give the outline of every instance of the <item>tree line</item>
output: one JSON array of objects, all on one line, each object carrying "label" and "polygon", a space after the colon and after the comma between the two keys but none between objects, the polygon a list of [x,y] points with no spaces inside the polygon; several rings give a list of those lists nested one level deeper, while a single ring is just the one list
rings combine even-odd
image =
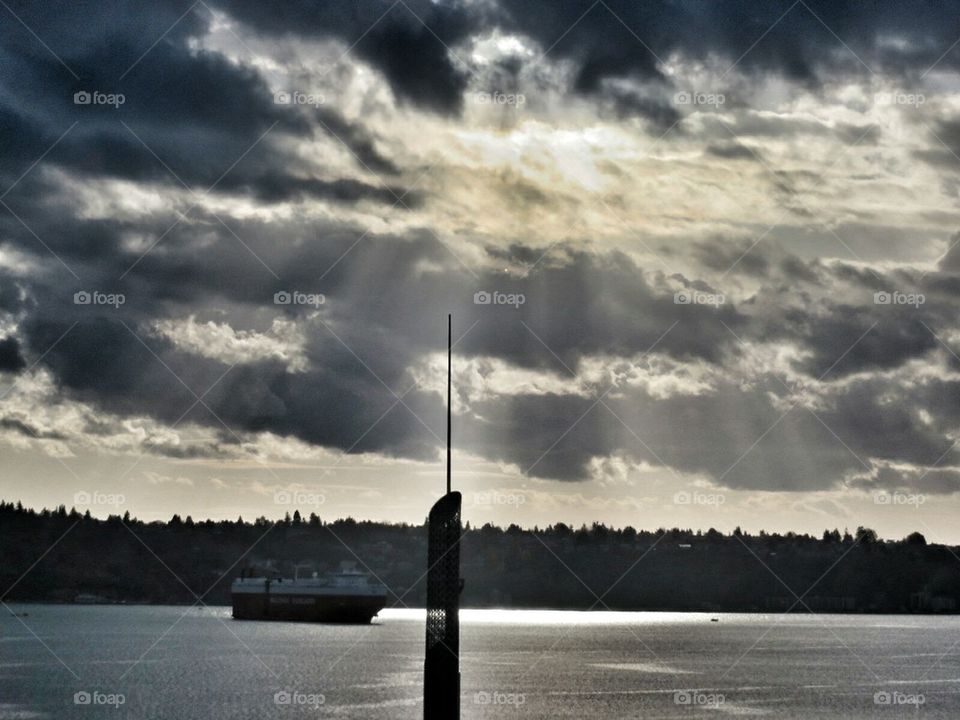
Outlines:
[{"label": "tree line", "polygon": [[[703,531],[679,528],[650,530],[608,527],[600,522],[575,528],[558,522],[545,528],[465,526],[461,542],[462,574],[465,580],[462,602],[465,607],[776,612],[954,612],[960,595],[957,548],[929,543],[917,531],[899,541],[881,540],[872,529],[825,530],[822,535]],[[298,511],[279,520],[196,521],[176,514],[168,521],[143,522],[126,513],[101,519],[63,507],[37,511],[12,502],[0,502],[0,539],[3,549],[0,583],[3,601],[152,603],[159,604],[228,604],[230,583],[243,571],[284,576],[322,574],[349,560],[388,586],[388,606],[423,607],[425,599],[426,525],[385,523],[348,519],[325,520],[313,513],[305,517]]]}]

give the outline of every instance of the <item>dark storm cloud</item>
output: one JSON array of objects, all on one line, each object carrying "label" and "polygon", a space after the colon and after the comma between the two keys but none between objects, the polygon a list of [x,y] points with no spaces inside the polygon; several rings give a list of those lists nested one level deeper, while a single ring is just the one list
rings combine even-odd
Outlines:
[{"label": "dark storm cloud", "polygon": [[459,112],[467,79],[465,68],[449,50],[474,33],[489,29],[473,4],[461,2],[437,3],[426,0],[413,0],[398,4],[363,1],[314,2],[310,0],[285,4],[282,11],[255,0],[220,0],[217,5],[259,32],[282,36],[296,34],[307,37],[334,37],[351,47],[351,53],[376,67],[387,79],[399,99],[442,113]]},{"label": "dark storm cloud", "polygon": [[[209,16],[185,3],[142,6],[14,3],[12,9],[37,28],[77,76],[12,20],[0,27],[0,174],[3,192],[74,123],[78,122],[5,199],[31,229],[0,207],[0,241],[26,254],[41,267],[22,277],[0,276],[0,304],[17,329],[0,342],[0,370],[16,371],[37,360],[63,395],[119,417],[151,417],[166,425],[193,422],[213,429],[220,437],[210,444],[147,443],[150,452],[171,457],[228,457],[240,437],[263,430],[334,449],[428,460],[441,449],[442,396],[414,386],[410,369],[444,347],[443,316],[452,309],[458,333],[470,329],[456,351],[463,358],[490,358],[558,380],[598,358],[642,365],[649,358],[706,367],[724,378],[705,390],[659,394],[618,381],[595,381],[591,392],[519,393],[480,400],[461,418],[465,450],[512,463],[536,477],[582,481],[592,459],[617,455],[711,478],[730,487],[793,490],[833,488],[852,472],[870,473],[872,459],[928,465],[945,456],[957,422],[955,386],[944,381],[911,394],[880,376],[945,354],[933,334],[956,327],[955,302],[960,286],[956,248],[929,275],[806,261],[721,238],[692,248],[696,270],[664,277],[626,256],[590,245],[493,249],[468,269],[429,228],[385,235],[333,220],[318,223],[192,211],[175,200],[134,220],[94,218],[44,171],[56,167],[72,179],[120,178],[142,186],[180,187],[165,164],[191,188],[244,194],[262,202],[309,198],[346,203],[398,204],[402,181],[387,186],[369,173],[403,179],[403,170],[381,149],[376,135],[332,106],[309,110],[276,104],[259,72],[191,45],[208,30]],[[553,58],[572,61],[576,91],[625,115],[641,115],[663,125],[677,120],[676,110],[637,88],[669,89],[656,59],[602,4],[549,2],[449,3],[298,2],[275,6],[241,0],[224,0],[216,5],[260,34],[338,39],[385,77],[401,102],[454,116],[470,78],[452,52],[496,27],[531,37]],[[740,2],[648,4],[609,0],[609,7],[659,55],[738,58],[789,6]],[[906,72],[923,67],[952,42],[944,9],[810,1],[809,6],[871,64]],[[828,73],[864,71],[808,10],[799,4],[740,62],[746,72],[779,73],[813,86]],[[266,356],[232,366],[210,346],[196,353],[156,330],[155,322],[193,317],[263,334],[277,317],[293,321],[304,335],[305,370]],[[772,378],[751,378],[742,344],[795,346],[792,369],[811,382],[826,374],[821,421],[801,406],[779,419],[787,391]],[[739,136],[821,136],[848,142],[877,140],[873,127],[742,113],[732,127]],[[297,143],[319,138],[356,156],[358,178],[329,175],[294,152]],[[704,120],[707,152],[726,159],[748,157],[717,122]],[[874,305],[874,291],[921,290],[930,297],[920,308]],[[119,109],[73,104],[73,93],[86,89],[126,94]],[[537,187],[508,176],[502,185],[520,203],[545,205],[552,200]],[[325,293],[328,302],[318,309],[274,305],[275,292]],[[76,305],[72,295],[80,290],[124,293],[119,307]],[[814,174],[777,173],[777,187],[786,196],[820,181]],[[728,296],[719,308],[676,301],[678,289]],[[475,292],[522,293],[519,307],[475,304]],[[508,90],[524,68],[516,64],[496,69]],[[907,40],[900,52],[876,41],[885,33]],[[14,418],[2,425],[15,433],[33,429]],[[399,205],[417,207],[427,199],[412,193]],[[952,148],[955,127],[940,126]]]},{"label": "dark storm cloud", "polygon": [[25,361],[21,353],[20,347],[17,339],[13,337],[7,337],[0,340],[0,371],[7,372],[15,372],[23,369],[26,365]]},{"label": "dark storm cloud", "polygon": [[[276,224],[245,224],[231,217],[229,221],[284,277],[277,281],[221,226],[184,224],[184,233],[145,256],[121,282],[116,278],[136,258],[122,250],[119,242],[101,244],[89,259],[75,264],[85,281],[81,284],[57,274],[34,277],[29,293],[31,311],[21,326],[18,339],[31,345],[33,358],[47,352],[42,361],[65,394],[120,416],[151,416],[165,423],[195,422],[240,433],[266,430],[330,447],[422,458],[433,455],[437,441],[404,406],[378,423],[375,432],[363,435],[396,400],[391,390],[401,391],[412,385],[405,372],[423,350],[424,334],[440,347],[440,333],[428,331],[422,317],[436,312],[437,300],[416,291],[422,279],[417,265],[431,255],[438,264],[452,259],[437,241],[371,237],[353,249],[352,262],[333,267],[362,234],[345,228],[296,227],[282,230],[289,243],[277,242],[282,233]],[[151,331],[154,320],[228,308],[237,324],[289,315],[298,318],[298,309],[273,305],[274,292],[297,289],[329,294],[328,319],[345,345],[319,323],[307,323],[311,336],[306,352],[311,368],[305,373],[289,373],[284,364],[263,361],[232,369],[199,405],[195,400],[227,370],[226,363],[185,353]],[[72,304],[74,291],[93,288],[124,293],[125,301],[119,308]],[[414,391],[403,402],[420,417],[438,415],[440,398]],[[436,294],[449,291],[456,279],[437,282]],[[353,276],[362,265],[364,283]],[[106,223],[94,235],[111,230]],[[321,287],[316,279],[326,274]]]},{"label": "dark storm cloud", "polygon": [[383,186],[379,187],[351,179],[323,180],[270,173],[261,175],[249,182],[242,177],[236,175],[229,181],[225,183],[226,187],[232,190],[242,189],[250,191],[256,198],[265,202],[278,202],[291,199],[310,198],[353,204],[366,200],[406,209],[418,208],[422,203],[422,194],[418,192],[409,192],[398,186]]},{"label": "dark storm cloud", "polygon": [[912,310],[893,310],[885,313],[886,306],[868,307],[829,303],[820,307],[826,311],[821,313],[784,312],[780,320],[780,331],[773,330],[772,337],[796,342],[809,353],[807,358],[793,362],[795,369],[813,378],[823,378],[828,381],[838,380],[855,373],[890,370],[900,367],[908,361],[926,357],[939,345],[927,327],[936,322],[929,313],[918,313]]},{"label": "dark storm cloud", "polygon": [[783,276],[790,281],[801,282],[811,285],[815,285],[820,284],[819,263],[811,263],[805,262],[794,256],[789,256],[782,259],[779,264],[779,269]]},{"label": "dark storm cloud", "polygon": [[[35,11],[25,12],[24,21],[37,20],[49,34],[48,42],[62,51],[69,70],[45,50],[38,51],[15,23],[7,23],[1,31],[4,43],[0,56],[7,70],[0,81],[0,132],[13,140],[0,148],[8,186],[45,150],[44,166],[59,166],[81,175],[160,183],[179,188],[181,182],[196,192],[216,191],[247,193],[262,201],[273,202],[308,197],[351,203],[366,200],[392,204],[403,189],[379,187],[361,180],[319,177],[317,169],[289,150],[284,138],[308,139],[319,133],[331,135],[330,144],[338,150],[341,142],[358,158],[357,171],[396,174],[397,168],[377,151],[373,137],[362,127],[347,121],[334,107],[305,109],[276,103],[265,81],[255,70],[233,63],[219,54],[191,49],[187,41],[205,32],[210,17],[194,11],[170,29],[177,17],[169,6],[151,6],[138,11],[127,8],[97,33],[86,15],[82,21],[86,43],[77,44],[62,23],[34,17]],[[75,104],[75,92],[121,93],[125,100],[119,105]],[[155,36],[126,34],[128,30],[144,28],[162,27]],[[144,38],[157,37],[170,30],[153,48]],[[61,10],[67,16],[78,9],[65,5]],[[16,209],[16,194],[7,200]]]},{"label": "dark storm cloud", "polygon": [[854,143],[868,145],[876,142],[881,135],[880,128],[872,124],[861,124],[838,122],[831,123],[815,118],[764,114],[751,110],[746,110],[738,115],[734,121],[708,116],[701,118],[708,134],[724,141],[730,141],[732,137],[731,130],[737,137],[776,138],[796,136],[830,137],[835,138],[845,144]]},{"label": "dark storm cloud", "polygon": [[[528,476],[579,482],[590,477],[589,466],[591,459],[617,453],[632,461],[666,466],[677,472],[706,475],[727,488],[798,491],[833,488],[846,473],[864,469],[855,456],[832,438],[829,431],[813,415],[799,407],[787,413],[770,405],[764,394],[778,389],[774,383],[749,390],[730,384],[704,395],[663,398],[623,387],[605,394],[602,387],[592,396],[513,396],[507,402],[487,403],[477,409],[478,420],[471,419],[465,433],[477,433],[484,454],[515,464]],[[507,442],[517,436],[525,438],[523,443]],[[808,447],[818,447],[817,454],[809,453]]]},{"label": "dark storm cloud", "polygon": [[[891,307],[873,306],[870,274],[761,253],[770,280],[791,278],[779,292],[716,308],[674,303],[675,288],[716,289],[702,279],[645,274],[630,258],[615,252],[520,246],[490,251],[492,268],[473,277],[433,235],[413,233],[406,238],[368,234],[334,224],[316,227],[296,221],[285,223],[225,219],[283,279],[274,279],[227,231],[213,223],[174,242],[162,252],[150,252],[119,285],[128,300],[119,309],[73,305],[72,292],[83,286],[54,276],[32,278],[18,339],[28,360],[40,357],[75,321],[79,324],[42,358],[64,394],[120,416],[150,416],[164,423],[195,422],[222,433],[227,443],[252,432],[267,431],[335,449],[430,460],[441,448],[443,405],[441,396],[416,387],[397,404],[397,396],[415,384],[408,371],[428,352],[443,351],[443,313],[453,310],[457,333],[472,328],[457,348],[458,357],[490,357],[564,379],[588,357],[642,357],[704,363],[726,374],[747,359],[738,341],[795,343],[805,359],[796,367],[814,379],[832,366],[827,382],[867,372],[817,413],[850,449],[844,448],[817,419],[801,406],[781,420],[769,396],[786,392],[773,378],[747,389],[732,378],[710,391],[661,397],[612,381],[599,381],[587,394],[510,395],[484,399],[461,416],[463,447],[486,458],[512,462],[532,476],[574,481],[588,477],[591,460],[615,454],[688,473],[701,473],[730,487],[791,490],[832,488],[853,472],[867,472],[858,457],[931,464],[948,449],[949,392],[908,397],[890,407],[879,399],[889,384],[870,375],[932,354],[936,342],[913,315],[890,316]],[[305,330],[307,369],[293,373],[285,363],[264,359],[234,366],[199,404],[195,401],[229,368],[225,361],[188,352],[151,330],[155,320],[189,314],[263,331],[273,318],[287,316]],[[83,264],[89,282],[106,284],[130,259],[119,244],[100,247],[98,264]],[[272,304],[273,293],[284,288],[326,293],[327,301],[313,321],[305,309]],[[839,293],[861,293],[863,307],[814,300],[795,302],[810,277]],[[475,291],[523,292],[527,301],[518,308],[473,304]],[[920,317],[934,329],[948,322],[949,305],[933,296]],[[197,446],[190,456],[220,456],[224,448]],[[533,267],[525,278],[502,273],[502,266]],[[778,427],[741,459],[745,451],[774,423]],[[648,444],[644,448],[612,413],[611,409]],[[935,418],[932,426],[917,419],[923,407]],[[853,342],[879,320],[858,345]],[[163,455],[166,445],[149,449]]]},{"label": "dark storm cloud", "polygon": [[882,378],[866,377],[840,390],[835,396],[832,407],[818,413],[823,421],[862,458],[913,464],[923,467],[929,467],[941,463],[946,466],[954,464],[960,456],[945,430],[954,424],[938,413],[935,423],[926,423],[920,416],[921,409],[931,409],[924,399],[927,394],[935,392],[941,387],[941,381],[935,379],[919,383],[919,387],[911,388],[893,386]]},{"label": "dark storm cloud", "polygon": [[626,90],[615,86],[603,85],[601,94],[610,100],[617,115],[622,118],[633,116],[641,116],[649,121],[662,132],[674,127],[683,117],[674,105],[660,99],[648,97],[639,91]]},{"label": "dark storm cloud", "polygon": [[[926,70],[955,39],[951,11],[945,6],[923,3],[865,3],[853,1],[815,0],[791,7],[789,3],[756,3],[743,0],[662,4],[615,0],[592,6],[589,2],[556,3],[549,0],[504,0],[498,4],[508,17],[507,25],[536,38],[544,48],[552,47],[551,54],[580,61],[577,85],[584,90],[595,89],[603,78],[631,75],[657,76],[657,57],[666,58],[674,51],[702,60],[719,55],[749,71],[774,72],[799,81],[817,83],[821,72],[838,63],[863,74],[868,72],[854,54],[879,69],[902,73],[912,69]],[[878,42],[883,37],[903,38],[903,46]],[[956,57],[943,61],[955,66]]]},{"label": "dark storm cloud", "polygon": [[67,440],[67,436],[61,433],[41,430],[15,417],[4,417],[0,419],[0,428],[13,431],[25,437],[34,439]]},{"label": "dark storm cloud", "polygon": [[955,233],[950,239],[948,245],[947,250],[938,263],[939,269],[950,274],[960,273],[960,233]]},{"label": "dark storm cloud", "polygon": [[357,158],[364,167],[376,173],[393,175],[399,172],[397,166],[378,151],[375,145],[375,139],[368,131],[358,124],[352,124],[346,121],[341,114],[331,108],[321,107],[316,110],[315,115],[317,121],[327,133],[344,143]]},{"label": "dark storm cloud", "polygon": [[735,142],[709,144],[705,150],[707,154],[723,159],[734,160],[741,160],[758,161],[763,158],[758,152],[740,144]]},{"label": "dark storm cloud", "polygon": [[753,252],[752,242],[747,240],[731,241],[723,239],[695,244],[693,251],[694,256],[701,265],[709,269],[725,273],[735,270],[741,273],[756,276],[766,276],[769,268],[769,262],[766,254],[758,252]]},{"label": "dark storm cloud", "polygon": [[227,459],[237,456],[233,453],[218,443],[202,444],[197,443],[183,444],[165,443],[149,440],[144,444],[144,449],[151,454],[161,457],[187,460],[200,459]]},{"label": "dark storm cloud", "polygon": [[[751,241],[717,238],[696,245],[693,254],[701,267],[727,278],[727,284],[743,279],[761,283],[760,288],[737,305],[743,329],[735,331],[744,339],[765,342],[784,342],[798,345],[804,352],[804,357],[793,361],[794,369],[812,378],[841,379],[851,374],[892,370],[912,360],[926,358],[941,346],[930,329],[953,326],[955,294],[960,289],[956,276],[945,272],[923,273],[909,268],[883,271],[837,262],[827,265],[818,260],[804,261],[778,248],[762,249]],[[921,296],[918,304],[877,303],[876,293]],[[949,254],[941,260],[941,267],[951,266]]]},{"label": "dark storm cloud", "polygon": [[[603,254],[564,248],[538,264],[534,273],[524,280],[511,282],[495,276],[474,281],[475,289],[525,293],[527,302],[514,314],[533,328],[545,344],[569,366],[574,367],[582,357],[592,355],[601,347],[616,355],[627,356],[639,354],[656,345],[658,351],[680,358],[701,358],[717,362],[735,342],[724,324],[736,329],[744,320],[731,305],[714,306],[677,304],[674,291],[690,288],[717,293],[713,288],[677,278],[675,288],[657,287],[648,284],[637,265],[627,256],[617,252]],[[464,342],[467,349],[483,353],[491,349],[521,366],[557,367],[554,359],[537,348],[540,342],[516,321],[480,327]],[[535,262],[544,252],[515,246],[505,251],[490,251],[498,260],[519,267]]]},{"label": "dark storm cloud", "polygon": [[[915,156],[935,166],[956,172],[960,170],[960,161],[957,156],[960,152],[960,118],[952,117],[952,118],[936,120],[932,127],[925,128],[931,147],[915,151]],[[918,128],[923,132],[924,128]]]},{"label": "dark storm cloud", "polygon": [[[834,363],[829,358],[843,342],[840,338],[845,334],[851,338],[866,332],[861,343],[836,363],[831,373],[839,376],[862,371],[895,369],[909,361],[929,357],[934,351],[943,353],[942,334],[956,325],[957,276],[954,271],[942,271],[951,265],[949,251],[941,261],[939,272],[922,272],[909,267],[881,272],[839,264],[834,265],[827,271],[821,267],[821,276],[826,275],[832,287],[843,287],[849,297],[856,298],[863,304],[855,305],[827,300],[805,321],[797,326],[804,343],[816,352],[802,367],[814,374]],[[895,294],[918,297],[918,303],[889,304],[877,301],[877,293],[888,296]],[[951,364],[957,360],[947,351],[947,362]]]},{"label": "dark storm cloud", "polygon": [[[309,354],[313,368],[307,373],[288,374],[283,366],[266,361],[235,367],[224,376],[226,363],[177,351],[170,343],[150,333],[149,323],[137,324],[130,317],[84,319],[76,312],[71,320],[79,322],[46,356],[43,364],[53,372],[63,394],[119,416],[150,416],[165,424],[195,423],[232,434],[266,431],[344,450],[353,445],[356,452],[365,450],[406,457],[431,458],[436,443],[419,423],[402,410],[378,423],[376,430],[361,438],[396,399],[352,354],[369,351],[355,334],[344,331],[352,348],[341,347],[332,336],[317,339]],[[68,329],[70,324],[51,320],[29,323],[24,332],[36,345],[51,344]],[[439,415],[439,398],[411,394],[404,401],[419,414]],[[399,364],[393,370],[371,360],[383,381],[398,386],[404,367]],[[189,457],[222,454],[217,448],[189,449]],[[162,453],[166,446],[151,442],[151,452]],[[177,447],[171,456],[182,457],[186,449]]]},{"label": "dark storm cloud", "polygon": [[[576,368],[581,359],[602,352],[633,356],[650,350],[681,358],[701,358],[717,363],[734,341],[719,320],[737,328],[743,321],[733,309],[675,305],[671,288],[650,286],[628,257],[564,250],[512,286],[497,272],[484,272],[475,280],[431,234],[404,239],[369,235],[356,244],[361,232],[334,226],[311,228],[226,218],[229,225],[282,277],[275,280],[222,226],[184,224],[184,232],[148,254],[120,281],[115,280],[132,258],[119,241],[98,244],[88,261],[75,255],[84,282],[66,281],[61,274],[35,277],[29,293],[30,312],[21,325],[18,339],[50,370],[63,393],[120,416],[151,416],[165,423],[190,421],[239,432],[269,431],[329,447],[420,458],[432,457],[437,449],[441,404],[438,396],[415,389],[390,415],[376,421],[412,383],[407,371],[428,349],[442,349],[442,310],[453,309],[461,329],[480,320],[458,349],[465,356],[499,357],[517,365],[563,374],[556,357]],[[226,309],[238,326],[262,325],[285,313],[308,328],[307,371],[292,373],[280,362],[262,361],[234,367],[198,405],[194,401],[226,371],[226,362],[187,353],[150,330],[157,319]],[[272,305],[273,293],[287,288],[327,294],[320,321],[310,322],[297,308]],[[475,291],[524,292],[528,302],[517,310],[473,305]],[[73,292],[91,288],[124,293],[126,301],[118,308],[73,304]],[[543,251],[517,247],[509,255],[532,259]],[[107,223],[90,233],[100,237],[111,232]],[[547,349],[520,321],[536,331]],[[336,263],[349,250],[349,260]]]},{"label": "dark storm cloud", "polygon": [[[956,383],[929,379],[918,389],[898,387],[882,377],[864,376],[832,392],[828,406],[809,410],[801,398],[785,398],[781,407],[770,405],[769,395],[783,396],[787,390],[782,379],[759,377],[757,382],[739,386],[732,380],[705,393],[664,398],[626,387],[600,387],[588,397],[515,395],[506,400],[487,402],[476,408],[465,432],[476,434],[484,454],[516,465],[533,477],[578,481],[588,478],[590,460],[615,454],[656,466],[664,463],[678,472],[704,474],[725,487],[750,490],[822,491],[840,486],[845,478],[876,471],[877,463],[892,462],[923,468],[955,465],[960,459],[948,431],[958,423]],[[921,475],[896,471],[896,487],[917,486]],[[954,492],[955,485],[924,485],[926,492]],[[921,409],[932,413],[932,423],[921,418]],[[520,436],[525,442],[509,442]]]},{"label": "dark storm cloud", "polygon": [[[912,308],[885,315],[881,309],[838,305],[830,309],[832,314],[816,319],[803,333],[807,348],[815,352],[809,360],[798,362],[798,366],[811,376],[820,377],[829,373],[835,378],[862,371],[893,369],[914,358],[922,357],[938,346],[936,340]],[[862,335],[862,340],[851,349],[851,343]]]},{"label": "dark storm cloud", "polygon": [[960,472],[954,468],[903,468],[887,466],[880,466],[875,472],[856,477],[850,484],[854,487],[872,491],[891,491],[908,490],[933,495],[954,493],[960,491]]},{"label": "dark storm cloud", "polygon": [[[400,100],[444,113],[457,113],[472,70],[462,58],[465,42],[498,29],[531,37],[552,58],[575,62],[574,91],[611,100],[621,112],[637,113],[665,126],[678,119],[676,109],[649,92],[628,92],[612,80],[635,79],[671,86],[658,61],[675,53],[699,60],[717,56],[749,72],[775,73],[814,85],[840,64],[849,72],[867,73],[856,57],[889,72],[925,71],[953,41],[948,7],[811,0],[807,7],[728,0],[712,3],[645,4],[622,0],[599,4],[531,0],[478,3],[417,0],[391,5],[385,2],[292,2],[279,9],[251,0],[222,0],[212,4],[260,34],[339,39],[353,55],[379,69]],[[135,122],[138,111],[152,119],[160,112],[202,126],[227,116],[243,138],[277,118],[292,133],[299,123],[270,105],[255,74],[208,53],[188,50],[187,40],[202,34],[211,20],[205,8],[190,9],[189,3],[164,2],[138,8],[95,8],[66,3],[38,6],[18,1],[11,6],[31,27],[43,26],[47,43],[66,61],[69,71],[16,24],[6,24],[4,62],[11,69],[10,92],[36,89],[36,72],[64,103],[84,85],[125,92],[129,104],[120,111]],[[58,107],[47,124],[64,129],[71,119],[70,107]],[[229,155],[229,138],[202,136],[200,143],[220,142]],[[850,126],[835,129],[853,139],[864,130]],[[949,54],[940,61],[943,67],[954,67],[958,59]],[[757,127],[754,132],[782,132],[785,128]],[[903,40],[899,44],[879,42],[886,36]],[[32,122],[44,103],[34,102]]]},{"label": "dark storm cloud", "polygon": [[[502,402],[486,402],[474,408],[476,414],[468,418],[461,432],[470,438],[485,457],[515,464],[528,476],[566,481],[582,481],[588,477],[587,464],[593,456],[605,456],[617,449],[617,434],[613,425],[616,421],[593,397],[551,395],[535,396],[516,394]],[[522,443],[512,442],[513,438],[524,438]],[[576,421],[575,433],[569,430]]]},{"label": "dark storm cloud", "polygon": [[[579,94],[611,100],[619,112],[637,114],[665,126],[678,118],[677,111],[656,97],[657,92],[627,92],[612,80],[633,80],[672,88],[672,81],[662,73],[661,61],[676,53],[701,61],[716,58],[747,73],[776,74],[814,87],[839,72],[862,75],[877,71],[906,75],[927,70],[955,40],[948,6],[821,0],[796,5],[729,0],[716,2],[638,3],[631,0],[610,0],[606,3],[505,0],[486,3],[413,1],[393,6],[386,2],[298,2],[286,4],[282,12],[254,0],[221,0],[216,4],[260,33],[339,39],[356,56],[376,67],[389,82],[398,98],[438,112],[457,113],[472,69],[466,65],[464,45],[470,38],[489,34],[495,29],[530,37],[552,59],[571,61],[575,68],[573,87]],[[941,58],[942,67],[956,67],[957,57]],[[883,43],[889,37],[898,38],[902,43]]]}]

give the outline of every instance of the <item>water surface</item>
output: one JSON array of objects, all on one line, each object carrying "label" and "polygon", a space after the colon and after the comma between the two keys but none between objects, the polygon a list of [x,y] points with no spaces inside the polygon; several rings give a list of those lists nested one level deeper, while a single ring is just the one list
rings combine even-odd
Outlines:
[{"label": "water surface", "polygon": [[[462,718],[668,718],[719,717],[837,718],[960,717],[960,618],[920,616],[781,615],[464,610],[462,614]],[[232,621],[229,608],[9,605],[22,619],[4,614],[0,620],[0,720],[39,718],[169,718],[173,720],[286,717],[377,718],[420,718],[422,713],[423,610],[388,610],[370,627]]]}]

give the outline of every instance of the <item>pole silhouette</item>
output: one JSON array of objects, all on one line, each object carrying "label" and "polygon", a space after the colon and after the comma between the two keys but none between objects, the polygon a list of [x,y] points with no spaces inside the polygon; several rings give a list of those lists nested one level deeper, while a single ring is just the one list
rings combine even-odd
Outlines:
[{"label": "pole silhouette", "polygon": [[424,674],[424,720],[458,720],[460,716],[459,624],[459,597],[462,586],[460,575],[459,543],[461,536],[461,494],[452,490],[451,437],[451,413],[452,317],[448,314],[447,438],[446,475],[446,493],[431,509],[428,520],[427,601],[426,640]]}]

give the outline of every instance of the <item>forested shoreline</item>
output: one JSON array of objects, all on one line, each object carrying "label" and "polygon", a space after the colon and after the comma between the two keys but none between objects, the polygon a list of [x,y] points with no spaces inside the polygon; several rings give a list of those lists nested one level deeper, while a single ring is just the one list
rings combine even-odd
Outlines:
[{"label": "forested shoreline", "polygon": [[[919,532],[897,541],[882,540],[869,528],[853,531],[825,530],[822,536],[667,529],[610,528],[598,523],[576,529],[560,523],[544,528],[465,527],[461,548],[464,607],[773,612],[955,612],[960,594],[960,562],[956,548],[928,543]],[[0,543],[3,547],[0,586],[3,602],[83,602],[216,605],[229,603],[229,584],[244,569],[287,576],[323,573],[351,560],[389,587],[388,607],[423,607],[425,594],[426,526],[338,519],[330,521],[297,512],[280,520],[197,521],[176,515],[166,522],[142,522],[127,514],[100,519],[64,507],[38,511],[0,501]]]}]

